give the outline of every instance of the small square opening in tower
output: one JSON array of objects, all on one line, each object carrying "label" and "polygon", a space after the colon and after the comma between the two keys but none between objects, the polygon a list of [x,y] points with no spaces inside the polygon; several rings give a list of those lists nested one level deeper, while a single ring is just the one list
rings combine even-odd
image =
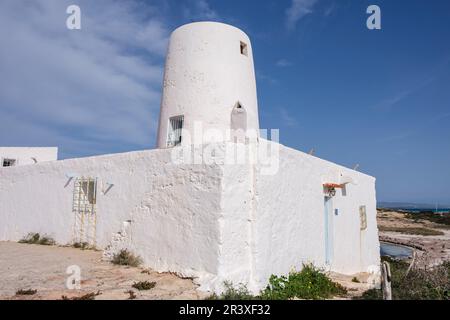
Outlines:
[{"label": "small square opening in tower", "polygon": [[241,41],[240,44],[240,51],[242,55],[248,56],[248,51],[247,44]]},{"label": "small square opening in tower", "polygon": [[14,159],[10,159],[4,158],[2,161],[2,166],[5,167],[14,166],[16,164],[16,160]]}]

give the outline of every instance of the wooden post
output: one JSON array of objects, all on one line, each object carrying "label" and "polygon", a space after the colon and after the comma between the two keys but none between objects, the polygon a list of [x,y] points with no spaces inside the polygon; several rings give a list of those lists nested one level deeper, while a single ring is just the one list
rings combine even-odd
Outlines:
[{"label": "wooden post", "polygon": [[389,263],[383,261],[382,266],[382,285],[383,299],[386,300],[392,300],[391,281],[391,275]]}]

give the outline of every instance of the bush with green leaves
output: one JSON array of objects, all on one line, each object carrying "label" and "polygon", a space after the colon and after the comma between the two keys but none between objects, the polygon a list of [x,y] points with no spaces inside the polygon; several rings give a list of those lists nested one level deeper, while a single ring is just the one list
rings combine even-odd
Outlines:
[{"label": "bush with green leaves", "polygon": [[234,287],[232,282],[225,281],[224,283],[225,291],[218,297],[214,295],[209,298],[211,299],[232,300],[253,300],[259,298],[257,297],[252,295],[249,291],[245,285],[241,284],[239,286],[235,287]]},{"label": "bush with green leaves", "polygon": [[283,300],[296,298],[303,299],[326,299],[345,294],[347,292],[345,288],[334,282],[320,270],[316,268],[311,264],[306,264],[300,272],[292,272],[287,276],[278,276],[272,275],[269,280],[269,284],[266,289],[261,292],[261,298],[271,300]]}]

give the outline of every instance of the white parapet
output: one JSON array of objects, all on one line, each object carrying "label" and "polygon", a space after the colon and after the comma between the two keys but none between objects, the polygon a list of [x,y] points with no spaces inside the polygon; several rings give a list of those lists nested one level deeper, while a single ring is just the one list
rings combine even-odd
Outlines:
[{"label": "white parapet", "polygon": [[58,147],[0,147],[0,168],[3,167],[17,166],[28,165],[46,161],[52,161],[57,160],[58,154]]}]

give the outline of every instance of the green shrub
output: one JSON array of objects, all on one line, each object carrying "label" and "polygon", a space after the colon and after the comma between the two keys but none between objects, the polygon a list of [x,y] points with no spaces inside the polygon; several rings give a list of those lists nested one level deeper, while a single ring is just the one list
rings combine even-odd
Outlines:
[{"label": "green shrub", "polygon": [[54,245],[55,243],[55,241],[50,237],[45,235],[41,237],[39,233],[29,233],[28,235],[19,241],[19,243],[35,244],[44,245]]},{"label": "green shrub", "polygon": [[347,292],[345,288],[329,279],[324,273],[310,264],[303,265],[303,269],[299,272],[295,272],[291,273],[287,276],[279,276],[272,275],[269,280],[269,284],[265,290],[261,292],[261,299],[271,299],[269,300],[279,299],[283,300],[295,298],[306,299],[324,299],[339,295],[343,295]]},{"label": "green shrub", "polygon": [[122,249],[119,253],[114,254],[112,261],[113,264],[122,265],[132,266],[135,267],[139,266],[142,262],[141,258],[131,253],[127,250],[126,249]]},{"label": "green shrub", "polygon": [[241,284],[237,287],[235,288],[231,282],[224,282],[225,290],[220,297],[221,300],[252,300],[256,298],[250,293],[245,285]]},{"label": "green shrub", "polygon": [[156,282],[142,281],[138,282],[136,282],[131,286],[134,288],[141,291],[142,290],[149,290],[155,287],[156,286]]}]

